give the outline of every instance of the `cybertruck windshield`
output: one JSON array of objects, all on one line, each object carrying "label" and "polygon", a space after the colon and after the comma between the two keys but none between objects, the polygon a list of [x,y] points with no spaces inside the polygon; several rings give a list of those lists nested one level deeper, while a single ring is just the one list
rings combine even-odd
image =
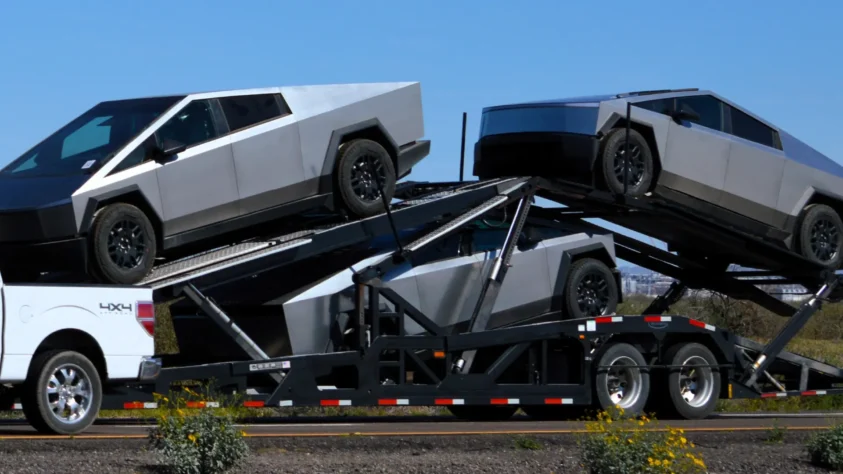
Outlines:
[{"label": "cybertruck windshield", "polygon": [[142,131],[159,116],[185,96],[173,96],[103,102],[85,112],[0,170],[0,175],[7,177],[29,177],[68,176],[89,173],[105,164],[118,151]]}]

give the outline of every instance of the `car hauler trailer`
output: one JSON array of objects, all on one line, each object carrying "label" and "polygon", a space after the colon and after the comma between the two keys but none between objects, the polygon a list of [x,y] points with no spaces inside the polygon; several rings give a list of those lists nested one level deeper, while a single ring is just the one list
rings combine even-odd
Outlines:
[{"label": "car hauler trailer", "polygon": [[[814,295],[797,309],[756,288],[771,283],[770,273],[731,272],[670,253],[622,235],[615,235],[614,246],[617,257],[677,278],[671,288],[640,315],[607,314],[569,319],[558,307],[539,313],[528,305],[516,308],[512,324],[491,328],[489,323],[524,228],[536,226],[570,232],[571,225],[609,232],[582,220],[606,212],[648,215],[650,208],[645,200],[625,200],[556,180],[526,177],[463,183],[407,183],[395,191],[400,200],[386,214],[346,223],[313,217],[282,237],[247,242],[158,267],[142,285],[152,288],[157,302],[184,296],[240,348],[244,356],[220,362],[185,361],[181,355],[163,356],[163,367],[155,382],[126,385],[104,395],[102,408],[154,408],[154,393],[166,393],[175,381],[207,381],[220,393],[240,392],[250,407],[419,405],[448,407],[456,416],[472,419],[505,419],[520,408],[535,418],[567,416],[584,407],[604,408],[617,404],[634,413],[653,405],[661,415],[700,419],[712,413],[718,399],[841,394],[842,369],[782,350],[824,301],[840,301],[840,276],[820,269],[776,247],[759,250],[794,262],[792,274],[783,275],[785,281],[798,281],[813,289]],[[270,286],[274,278],[300,278],[283,270],[296,263],[324,265],[324,275],[333,275],[355,262],[383,254],[385,248],[393,250],[364,268],[353,268],[353,302],[340,343],[322,352],[273,357],[226,313],[226,306],[236,304],[239,291],[225,292],[249,282]],[[457,329],[442,326],[387,283],[398,273],[412,270],[416,256],[479,219],[503,223],[507,235],[482,279],[463,282],[478,285],[477,296],[466,325]],[[706,288],[761,304],[779,314],[791,316],[781,333],[764,346],[691,318],[665,314],[688,288]],[[562,194],[585,196],[578,208],[541,208],[532,204],[535,196]],[[515,282],[526,287],[537,282],[528,273]],[[301,283],[318,286],[319,277]],[[728,237],[729,228],[712,229]],[[410,324],[422,329],[408,335]],[[562,252],[563,263],[572,255]]]}]

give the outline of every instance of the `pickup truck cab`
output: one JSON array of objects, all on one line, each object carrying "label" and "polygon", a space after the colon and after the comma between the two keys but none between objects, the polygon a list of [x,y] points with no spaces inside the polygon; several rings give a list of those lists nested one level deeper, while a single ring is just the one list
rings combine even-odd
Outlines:
[{"label": "pickup truck cab", "polygon": [[98,415],[105,389],[110,386],[157,378],[161,366],[160,359],[149,356],[154,354],[155,315],[151,289],[140,287],[100,286],[96,285],[4,284],[0,275],[0,294],[2,298],[2,336],[0,340],[0,383],[5,387],[4,400],[19,399],[27,421],[40,432],[54,434],[75,434],[83,431],[91,425]]}]

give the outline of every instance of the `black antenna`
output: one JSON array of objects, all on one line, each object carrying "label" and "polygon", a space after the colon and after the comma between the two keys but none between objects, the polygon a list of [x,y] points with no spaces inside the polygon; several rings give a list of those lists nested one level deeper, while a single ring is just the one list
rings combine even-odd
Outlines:
[{"label": "black antenna", "polygon": [[467,112],[463,112],[462,121],[462,126],[461,149],[460,162],[459,181],[463,182],[465,151],[466,129],[467,116]]},{"label": "black antenna", "polygon": [[625,199],[627,193],[628,187],[628,178],[629,156],[629,144],[631,117],[631,102],[627,101],[626,108],[626,119],[625,142],[624,158],[623,163],[624,168],[623,179],[624,179],[623,186],[623,194]]}]

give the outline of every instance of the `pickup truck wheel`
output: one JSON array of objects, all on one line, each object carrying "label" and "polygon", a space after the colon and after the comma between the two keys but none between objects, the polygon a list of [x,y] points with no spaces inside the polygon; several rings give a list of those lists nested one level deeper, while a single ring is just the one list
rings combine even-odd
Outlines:
[{"label": "pickup truck wheel", "polygon": [[336,174],[336,180],[338,196],[347,209],[353,214],[360,218],[365,218],[373,216],[385,211],[380,191],[376,179],[380,182],[382,190],[388,204],[392,199],[395,191],[396,181],[396,172],[391,157],[385,148],[375,141],[364,139],[355,139],[340,145]]},{"label": "pickup truck wheel", "polygon": [[566,313],[569,318],[581,318],[592,317],[614,313],[617,307],[619,293],[615,279],[609,267],[602,262],[592,258],[584,258],[573,262],[565,286],[564,296]]},{"label": "pickup truck wheel", "polygon": [[[628,185],[626,195],[633,197],[640,197],[649,191],[653,177],[653,156],[645,138],[637,130],[631,129],[629,133],[629,149],[630,153],[627,172]],[[620,195],[624,194],[624,160],[626,137],[626,128],[617,128],[610,131],[602,141],[599,158],[605,183],[611,192]]]},{"label": "pickup truck wheel", "polygon": [[92,274],[98,279],[107,283],[128,285],[137,283],[149,274],[153,266],[157,248],[155,231],[148,217],[138,207],[125,203],[114,203],[106,206],[97,211],[94,217],[91,234],[92,246]]},{"label": "pickup truck wheel", "polygon": [[595,358],[596,374],[594,388],[598,409],[605,410],[615,407],[622,408],[626,415],[636,416],[642,413],[649,397],[650,389],[650,377],[648,371],[642,368],[647,365],[641,353],[631,345],[626,343],[611,343],[604,346],[600,356]]},{"label": "pickup truck wheel", "polygon": [[804,257],[828,269],[836,269],[840,267],[843,255],[843,222],[837,212],[829,206],[822,204],[811,204],[804,208],[797,231],[797,249]]},{"label": "pickup truck wheel", "polygon": [[96,418],[101,405],[102,393],[102,384],[97,370],[91,361],[82,354],[72,351],[50,351],[37,355],[32,361],[29,376],[24,384],[22,395],[23,411],[29,423],[38,431],[43,433],[64,435],[77,434],[88,428]]}]

